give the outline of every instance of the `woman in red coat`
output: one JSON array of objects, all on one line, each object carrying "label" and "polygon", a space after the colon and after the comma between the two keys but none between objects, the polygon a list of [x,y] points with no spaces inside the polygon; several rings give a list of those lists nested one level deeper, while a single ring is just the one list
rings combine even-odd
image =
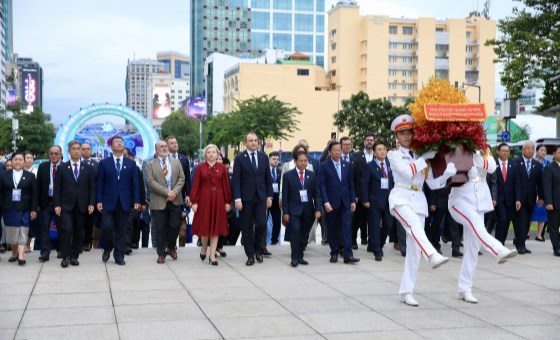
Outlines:
[{"label": "woman in red coat", "polygon": [[216,145],[210,144],[204,149],[205,161],[197,166],[194,177],[192,189],[190,195],[194,217],[192,234],[201,237],[202,243],[202,249],[200,255],[201,260],[205,260],[207,253],[208,242],[210,239],[210,251],[209,262],[213,265],[218,265],[216,258],[216,250],[219,236],[228,234],[228,224],[227,213],[230,209],[230,203],[232,200],[227,171],[224,165],[217,162],[219,152]]}]

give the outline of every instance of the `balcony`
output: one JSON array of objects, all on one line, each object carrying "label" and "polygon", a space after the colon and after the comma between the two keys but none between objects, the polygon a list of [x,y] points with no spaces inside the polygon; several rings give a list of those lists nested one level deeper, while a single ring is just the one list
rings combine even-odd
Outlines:
[{"label": "balcony", "polygon": [[465,68],[466,71],[469,72],[478,72],[479,70],[478,66],[467,65]]},{"label": "balcony", "polygon": [[416,65],[412,64],[392,64],[390,63],[388,67],[388,69],[393,70],[414,70],[416,69]]},{"label": "balcony", "polygon": [[478,59],[480,55],[477,53],[470,52],[466,52],[465,55],[466,59]]},{"label": "balcony", "polygon": [[450,38],[449,37],[449,32],[436,32],[436,44],[443,45],[449,45]]},{"label": "balcony", "polygon": [[394,38],[390,37],[389,39],[389,43],[416,43],[416,39],[414,38]]},{"label": "balcony", "polygon": [[479,40],[475,40],[467,39],[466,41],[466,45],[477,45],[479,44]]},{"label": "balcony", "polygon": [[438,70],[448,70],[449,68],[449,59],[437,58],[435,60],[435,69]]},{"label": "balcony", "polygon": [[416,56],[416,51],[410,51],[412,50],[404,51],[399,51],[389,50],[389,56],[397,56],[412,57]]}]

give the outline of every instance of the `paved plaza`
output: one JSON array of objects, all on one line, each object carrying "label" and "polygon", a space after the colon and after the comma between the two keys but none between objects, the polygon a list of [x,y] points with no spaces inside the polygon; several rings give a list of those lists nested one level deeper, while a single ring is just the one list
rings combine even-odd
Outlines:
[{"label": "paved plaza", "polygon": [[[433,271],[424,261],[421,265],[415,295],[421,307],[409,307],[399,302],[398,288],[402,273],[404,258],[392,248],[387,248],[382,262],[375,262],[363,245],[354,254],[362,259],[358,265],[330,264],[328,246],[311,244],[306,252],[307,266],[290,267],[289,245],[268,247],[273,256],[246,268],[243,247],[225,247],[227,258],[218,258],[219,266],[215,267],[198,258],[199,247],[179,248],[177,261],[168,260],[162,265],[157,264],[154,249],[135,250],[123,268],[111,260],[105,265],[101,260],[101,250],[84,253],[78,267],[61,268],[59,261],[54,256],[45,264],[39,263],[37,251],[29,256],[25,268],[7,262],[9,255],[4,253],[0,262],[0,339],[231,339],[236,338],[325,339],[557,339],[560,333],[560,258],[553,257],[549,240],[543,244],[530,240],[527,245],[534,253],[517,257],[500,266],[487,252],[480,258],[473,292],[480,302],[475,305],[460,301],[455,288],[461,260],[452,258],[449,264]],[[444,254],[450,254],[449,245],[444,245]]]}]

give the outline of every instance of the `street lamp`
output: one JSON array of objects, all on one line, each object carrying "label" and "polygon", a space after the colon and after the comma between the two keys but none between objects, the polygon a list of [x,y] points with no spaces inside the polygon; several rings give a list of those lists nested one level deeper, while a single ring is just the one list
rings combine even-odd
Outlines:
[{"label": "street lamp", "polygon": [[17,118],[12,118],[12,128],[13,142],[12,140],[13,148],[13,153],[15,153],[17,151],[16,140],[19,128],[19,122]]},{"label": "street lamp", "polygon": [[481,100],[481,87],[480,85],[465,83],[463,81],[461,91],[462,89],[463,93],[466,93],[466,87],[474,87],[478,88],[478,101],[480,104]]}]

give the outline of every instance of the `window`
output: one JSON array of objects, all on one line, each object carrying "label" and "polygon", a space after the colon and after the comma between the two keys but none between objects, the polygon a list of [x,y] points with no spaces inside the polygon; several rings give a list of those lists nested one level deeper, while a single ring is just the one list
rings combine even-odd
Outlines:
[{"label": "window", "polygon": [[265,12],[254,11],[251,15],[252,19],[251,23],[252,29],[258,29],[269,30],[270,28],[270,14],[269,12]]},{"label": "window", "polygon": [[394,35],[398,34],[398,27],[396,26],[389,26],[389,34]]},{"label": "window", "polygon": [[389,58],[389,63],[396,63],[397,61],[397,57],[391,56]]},{"label": "window", "polygon": [[392,103],[396,103],[397,102],[397,98],[395,97],[389,97],[389,99]]},{"label": "window", "polygon": [[403,50],[412,50],[413,48],[413,44],[409,44],[405,43],[404,45],[403,43]]},{"label": "window", "polygon": [[436,28],[436,32],[444,32],[444,29],[442,28]]},{"label": "window", "polygon": [[473,46],[466,46],[466,52],[473,52]]},{"label": "window", "polygon": [[270,9],[270,0],[253,0],[251,3],[251,7],[253,8],[257,8]]},{"label": "window", "polygon": [[330,73],[331,73],[331,77],[335,77],[336,75],[336,70],[331,70]]},{"label": "window", "polygon": [[313,35],[306,35],[296,34],[295,37],[295,51],[312,53],[313,51]]},{"label": "window", "polygon": [[287,31],[291,31],[292,29],[292,15],[288,13],[274,13],[273,16],[273,29],[276,30]]},{"label": "window", "polygon": [[467,59],[466,62],[467,65],[473,65],[473,60],[471,59]]},{"label": "window", "polygon": [[322,34],[325,32],[324,21],[324,15],[317,15],[316,18],[316,27],[315,31]]},{"label": "window", "polygon": [[331,48],[333,51],[336,50],[337,45],[338,44],[334,43],[332,45],[331,43]]},{"label": "window", "polygon": [[316,47],[316,52],[319,53],[324,53],[324,36],[322,35],[317,35],[315,39],[316,39],[315,45]]},{"label": "window", "polygon": [[228,23],[228,27],[231,28],[236,28],[236,21],[230,20]]},{"label": "window", "polygon": [[331,57],[331,63],[334,63],[332,64],[336,63],[336,57]]},{"label": "window", "polygon": [[389,43],[389,49],[397,49],[398,44],[396,43]]},{"label": "window", "polygon": [[396,90],[397,88],[397,84],[395,83],[389,83],[388,85],[388,89],[391,90]]},{"label": "window", "polygon": [[413,33],[413,27],[407,26],[406,26],[401,27],[403,28],[403,35],[412,35]]},{"label": "window", "polygon": [[263,50],[269,48],[270,44],[270,34],[268,33],[255,32],[251,32],[251,41],[253,49],[258,50]]},{"label": "window", "polygon": [[413,85],[411,84],[402,84],[402,90],[407,90],[411,91],[413,89]]},{"label": "window", "polygon": [[322,56],[317,56],[316,59],[316,64],[322,67],[324,67],[324,57]]},{"label": "window", "polygon": [[466,33],[466,37],[468,40],[471,36],[471,33],[472,32],[468,31]]},{"label": "window", "polygon": [[297,69],[297,75],[300,76],[309,76],[309,69]]},{"label": "window", "polygon": [[277,48],[278,49],[282,49],[288,51],[292,51],[292,38],[290,34],[273,33],[273,47]]},{"label": "window", "polygon": [[313,15],[305,14],[295,14],[295,30],[298,31],[309,32],[313,32]]},{"label": "window", "polygon": [[334,37],[338,34],[337,33],[336,29],[334,29],[330,32],[330,36],[333,37]]},{"label": "window", "polygon": [[390,76],[397,76],[397,70],[390,70],[388,71],[389,75]]},{"label": "window", "polygon": [[402,70],[402,76],[405,77],[412,77],[412,71],[410,70]]},{"label": "window", "polygon": [[402,57],[402,62],[405,63],[411,63],[413,62],[412,57]]},{"label": "window", "polygon": [[325,10],[325,1],[323,0],[316,0],[316,11],[319,12],[324,12]]},{"label": "window", "polygon": [[291,10],[292,8],[292,0],[274,0],[273,5],[274,3],[273,8],[276,9],[287,10]]},{"label": "window", "polygon": [[314,0],[298,0],[296,1],[295,2],[295,9],[299,11],[313,11],[314,9]]},{"label": "window", "polygon": [[240,23],[240,28],[245,29],[249,28],[248,27],[247,22],[243,21],[241,22]]}]

